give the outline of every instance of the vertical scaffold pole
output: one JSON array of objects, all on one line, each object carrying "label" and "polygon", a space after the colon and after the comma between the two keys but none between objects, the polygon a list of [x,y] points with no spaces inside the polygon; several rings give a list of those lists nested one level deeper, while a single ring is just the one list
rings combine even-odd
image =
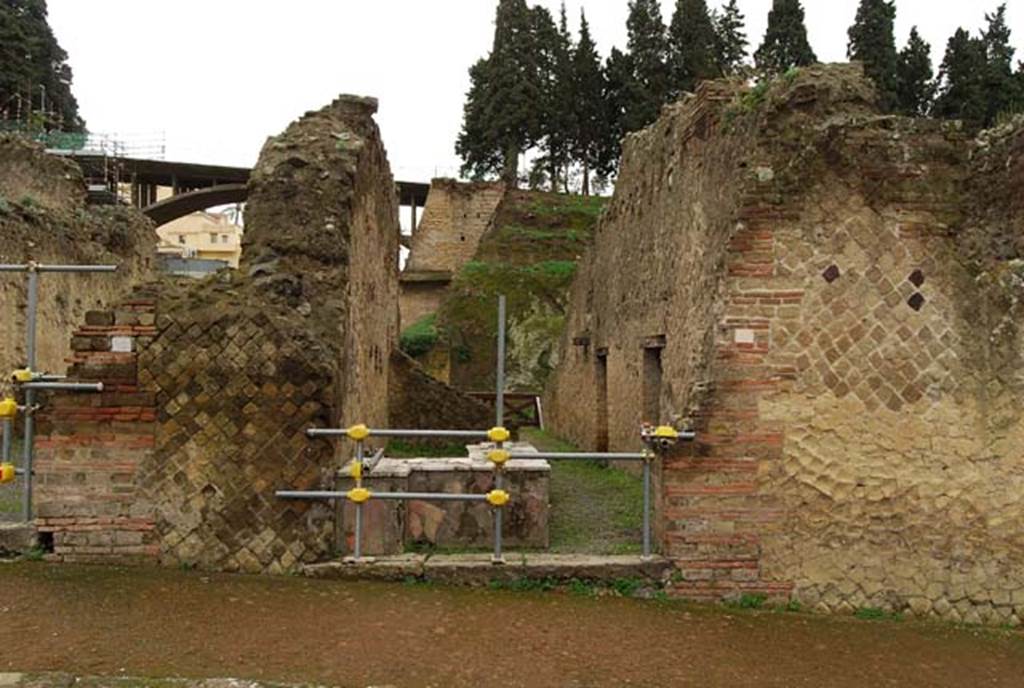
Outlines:
[{"label": "vertical scaffold pole", "polygon": [[14,429],[12,418],[4,418],[2,428],[3,433],[2,442],[2,454],[0,454],[0,462],[7,463],[11,461],[12,442]]},{"label": "vertical scaffold pole", "polygon": [[[503,427],[504,421],[505,366],[506,352],[506,295],[500,295],[498,302],[498,324],[496,378],[496,427]],[[499,507],[494,509],[494,544],[493,563],[498,564],[503,563],[502,540],[503,518],[503,508]],[[494,489],[499,490],[503,489],[503,466],[495,466],[495,472]],[[498,442],[496,447],[501,450],[504,443]]]},{"label": "vertical scaffold pole", "polygon": [[496,375],[496,427],[503,427],[504,421],[505,368],[506,350],[506,295],[500,295],[498,302],[497,370]]},{"label": "vertical scaffold pole", "polygon": [[[362,547],[363,503],[361,502],[355,504],[355,522],[354,545],[354,561],[359,562],[362,557]],[[357,471],[356,487],[362,487],[362,467],[364,455],[364,447],[363,440],[357,440],[356,445],[356,459]]]},{"label": "vertical scaffold pole", "polygon": [[[31,523],[33,506],[32,501],[33,489],[34,439],[35,389],[25,389],[25,396],[23,462],[23,493],[22,514],[24,523]],[[36,372],[36,336],[38,301],[38,273],[35,264],[29,264],[28,269],[26,324],[26,366],[29,371]]]},{"label": "vertical scaffold pole", "polygon": [[648,455],[643,462],[643,548],[642,555],[643,559],[651,559],[651,471],[653,458],[648,451]]}]

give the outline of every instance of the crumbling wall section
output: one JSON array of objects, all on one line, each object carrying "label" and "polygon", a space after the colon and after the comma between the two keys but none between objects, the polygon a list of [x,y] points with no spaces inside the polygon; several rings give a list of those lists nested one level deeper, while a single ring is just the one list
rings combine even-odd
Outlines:
[{"label": "crumbling wall section", "polygon": [[[326,504],[278,500],[276,489],[331,488],[341,461],[329,443],[310,443],[304,430],[351,421],[384,426],[388,417],[388,361],[397,336],[398,199],[374,116],[376,101],[343,96],[323,110],[308,114],[266,145],[251,180],[245,259],[241,271],[218,274],[198,283],[165,279],[154,288],[145,333],[133,332],[131,355],[110,353],[119,318],[97,330],[82,328],[85,365],[72,371],[84,379],[99,379],[146,404],[141,452],[121,461],[111,501],[62,474],[89,475],[91,449],[111,442],[111,457],[120,456],[117,432],[121,399],[75,397],[55,405],[43,443],[39,510],[49,528],[92,533],[64,540],[54,556],[122,558],[126,554],[106,542],[118,538],[115,525],[124,521],[143,532],[144,554],[164,563],[253,572],[284,572],[303,562],[325,557],[334,549],[334,510]],[[82,413],[60,411],[66,406],[93,409]],[[111,482],[100,470],[94,480]]]},{"label": "crumbling wall section", "polygon": [[[1019,624],[1024,617],[1023,540],[1015,524],[1024,514],[1021,338],[1016,326],[1022,285],[1013,253],[1017,178],[997,172],[1017,166],[1014,132],[1004,132],[998,145],[976,147],[952,124],[881,116],[872,89],[856,66],[814,67],[711,107],[706,149],[696,154],[701,136],[673,137],[669,125],[681,112],[672,107],[654,126],[629,141],[613,208],[622,208],[632,191],[639,206],[667,210],[646,220],[605,217],[593,252],[577,284],[566,361],[549,395],[548,416],[555,428],[593,446],[601,438],[601,418],[578,409],[602,405],[600,386],[607,390],[609,444],[614,450],[635,446],[635,424],[645,407],[660,407],[660,419],[694,424],[698,443],[665,461],[659,476],[660,544],[679,569],[676,593],[706,600],[750,594],[797,598],[807,607],[836,613],[871,607],[964,621]],[[699,258],[696,267],[676,257],[670,271],[640,270],[629,260],[636,297],[608,267],[645,242],[656,255],[682,245]],[[675,170],[658,162],[667,152],[689,153],[691,175],[677,192],[669,189]],[[652,316],[685,321],[685,327],[665,326],[664,342],[652,341]],[[972,189],[985,174],[990,202],[978,206]],[[708,106],[706,92],[680,107],[685,114]],[[728,148],[731,140],[740,146],[731,158],[716,158],[710,151]],[[651,347],[660,347],[661,381],[653,374]],[[721,219],[706,231],[695,209]],[[594,362],[600,352],[607,354],[606,373]]]},{"label": "crumbling wall section", "polygon": [[[85,185],[80,169],[73,163],[45,153],[42,147],[16,136],[0,136],[0,263],[109,264],[119,265],[118,275],[48,274],[40,281],[37,350],[37,369],[55,372],[62,370],[70,353],[70,336],[87,311],[108,306],[126,295],[132,286],[148,279],[155,254],[156,236],[151,222],[136,210],[127,208],[88,208],[85,203]],[[27,304],[25,275],[8,273],[0,277],[0,365],[0,370],[7,371],[25,365],[25,309]]]}]

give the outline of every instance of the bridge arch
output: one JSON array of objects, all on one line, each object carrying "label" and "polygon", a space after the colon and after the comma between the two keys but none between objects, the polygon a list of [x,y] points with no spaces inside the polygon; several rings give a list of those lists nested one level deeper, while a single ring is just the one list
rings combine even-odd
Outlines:
[{"label": "bridge arch", "polygon": [[143,208],[142,212],[146,215],[159,227],[179,218],[216,206],[243,203],[248,197],[248,184],[222,184],[175,195]]}]

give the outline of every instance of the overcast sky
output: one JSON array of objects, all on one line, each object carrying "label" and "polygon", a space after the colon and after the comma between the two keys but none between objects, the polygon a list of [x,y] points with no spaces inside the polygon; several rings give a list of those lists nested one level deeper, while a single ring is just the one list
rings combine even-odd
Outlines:
[{"label": "overcast sky", "polygon": [[[495,0],[73,0],[49,0],[51,23],[74,68],[74,89],[90,130],[141,140],[164,136],[167,159],[251,166],[265,140],[307,110],[319,108],[340,92],[376,96],[381,102],[378,118],[396,177],[423,182],[435,175],[456,175],[459,162],[453,151],[468,83],[467,68],[490,49]],[[948,38],[959,25],[976,32],[1000,0],[898,0],[897,41],[903,44],[913,23],[933,46],[937,63]],[[844,60],[847,30],[854,17],[858,0],[804,0],[811,43],[822,61]],[[603,57],[613,45],[624,46],[627,0],[566,0],[573,27],[583,6]],[[754,48],[763,36],[771,0],[740,0]],[[1018,58],[1024,58],[1024,0],[1007,0]],[[667,23],[676,0],[662,0]],[[557,12],[559,0],[544,0],[540,3]]]}]

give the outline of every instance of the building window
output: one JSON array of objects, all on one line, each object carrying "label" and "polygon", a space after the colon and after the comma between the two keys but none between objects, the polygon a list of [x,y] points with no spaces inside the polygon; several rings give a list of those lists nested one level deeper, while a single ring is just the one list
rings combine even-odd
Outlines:
[{"label": "building window", "polygon": [[178,242],[183,245],[186,244],[186,237],[183,235],[178,235]]},{"label": "building window", "polygon": [[218,235],[215,233],[210,233],[210,243],[215,244],[217,243],[218,239]]},{"label": "building window", "polygon": [[229,236],[226,234],[222,234],[221,237],[221,243],[227,244],[229,241]]}]

